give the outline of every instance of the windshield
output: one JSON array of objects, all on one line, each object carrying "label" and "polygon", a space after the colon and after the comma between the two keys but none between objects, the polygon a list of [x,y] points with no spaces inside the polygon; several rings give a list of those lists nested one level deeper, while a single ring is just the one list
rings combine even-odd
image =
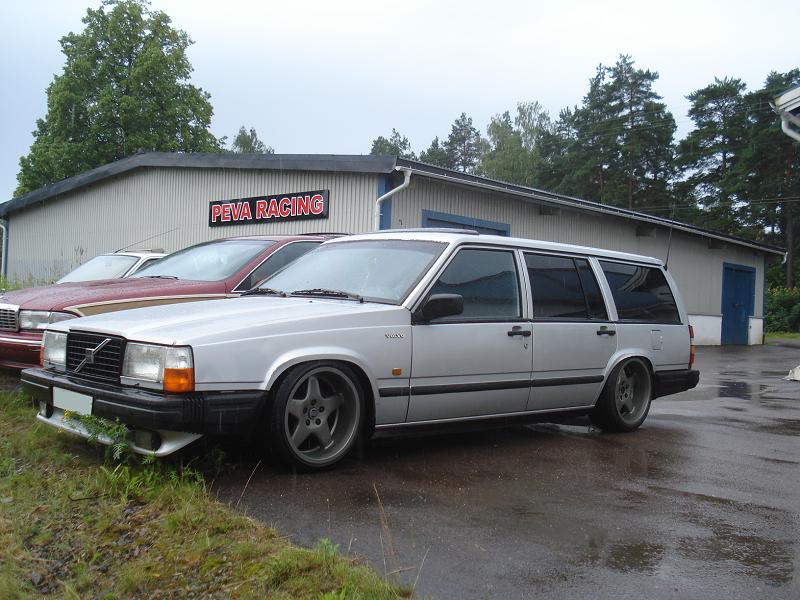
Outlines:
[{"label": "windshield", "polygon": [[137,262],[138,258],[133,256],[121,255],[101,255],[91,259],[82,265],[72,271],[57,281],[57,283],[78,282],[116,278],[121,277]]},{"label": "windshield", "polygon": [[226,240],[203,243],[175,252],[144,268],[134,274],[134,278],[158,277],[205,281],[218,281],[226,279],[234,274],[266,249],[275,244],[272,240]]},{"label": "windshield", "polygon": [[325,244],[301,257],[262,283],[259,287],[289,293],[305,290],[319,291],[320,296],[324,290],[339,291],[373,301],[399,304],[444,249],[445,243],[405,240],[365,240]]}]

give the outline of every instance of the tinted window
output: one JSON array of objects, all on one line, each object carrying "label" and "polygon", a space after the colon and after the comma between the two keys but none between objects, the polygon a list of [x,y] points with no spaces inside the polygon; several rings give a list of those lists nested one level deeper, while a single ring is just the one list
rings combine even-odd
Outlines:
[{"label": "tinted window", "polygon": [[554,318],[587,319],[587,307],[578,273],[572,258],[531,254],[526,254],[525,259],[531,281],[534,318]]},{"label": "tinted window", "polygon": [[464,310],[462,314],[451,318],[456,320],[469,319],[513,319],[521,317],[519,285],[513,253],[506,251],[468,249],[459,251],[431,290],[430,294],[446,293],[462,295],[464,302]]},{"label": "tinted window", "polygon": [[250,289],[260,282],[269,277],[301,256],[318,246],[321,242],[298,242],[291,243],[277,250],[271,255],[237,286],[236,291],[245,291]]},{"label": "tinted window", "polygon": [[610,286],[620,320],[662,323],[679,323],[680,319],[674,298],[664,275],[660,269],[620,263],[601,261],[601,265]]},{"label": "tinted window", "polygon": [[590,318],[604,320],[608,318],[603,298],[596,278],[587,260],[583,259],[574,259],[578,270],[585,297]]}]

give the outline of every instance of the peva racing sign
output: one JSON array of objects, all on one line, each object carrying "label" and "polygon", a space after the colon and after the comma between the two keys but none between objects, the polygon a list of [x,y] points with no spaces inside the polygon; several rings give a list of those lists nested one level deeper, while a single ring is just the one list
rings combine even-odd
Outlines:
[{"label": "peva racing sign", "polygon": [[209,206],[209,223],[210,227],[248,223],[259,223],[303,219],[321,219],[328,218],[329,202],[329,189],[305,192],[295,192],[271,196],[262,196],[240,199],[212,201]]}]

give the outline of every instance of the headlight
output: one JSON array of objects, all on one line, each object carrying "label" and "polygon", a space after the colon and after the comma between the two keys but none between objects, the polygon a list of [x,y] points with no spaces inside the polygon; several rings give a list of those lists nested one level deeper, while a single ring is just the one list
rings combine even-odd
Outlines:
[{"label": "headlight", "polygon": [[45,331],[43,335],[42,360],[42,366],[46,368],[52,368],[63,371],[66,369],[66,356],[67,334],[53,331]]},{"label": "headlight", "polygon": [[38,330],[45,329],[48,325],[77,317],[75,315],[63,312],[21,310],[19,313],[19,328],[29,330]]},{"label": "headlight", "polygon": [[127,343],[121,376],[162,385],[164,391],[175,392],[179,393],[193,391],[194,385],[193,358],[191,348],[137,343]]}]

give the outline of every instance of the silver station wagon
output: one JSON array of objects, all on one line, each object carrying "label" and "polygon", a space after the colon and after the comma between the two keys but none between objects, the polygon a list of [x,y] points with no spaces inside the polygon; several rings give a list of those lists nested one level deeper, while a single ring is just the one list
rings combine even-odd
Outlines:
[{"label": "silver station wagon", "polygon": [[251,435],[289,465],[306,470],[326,468],[340,461],[358,440],[381,432],[464,421],[548,420],[568,414],[586,414],[601,429],[620,433],[637,429],[646,418],[652,399],[695,387],[700,374],[693,369],[692,330],[672,276],[657,259],[585,247],[484,235],[467,230],[395,230],[336,239],[321,245],[240,298],[154,307],[76,319],[52,325],[44,334],[43,367],[22,372],[23,385],[37,402],[39,421],[89,438],[84,414],[127,425],[135,451],[165,456],[205,434]]}]

